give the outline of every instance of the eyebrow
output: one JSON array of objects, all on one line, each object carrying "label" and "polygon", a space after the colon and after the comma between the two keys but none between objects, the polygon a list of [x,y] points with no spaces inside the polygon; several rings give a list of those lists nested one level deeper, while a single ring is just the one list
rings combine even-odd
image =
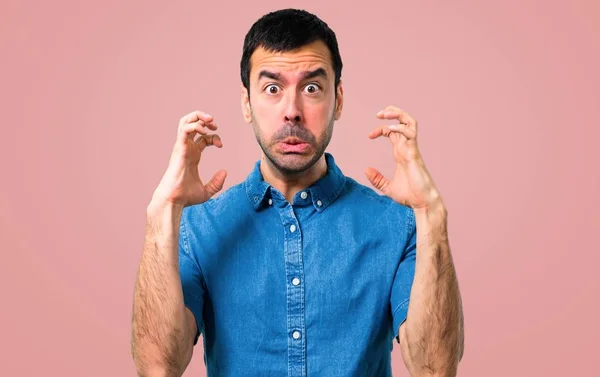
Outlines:
[{"label": "eyebrow", "polygon": [[[325,68],[319,68],[312,71],[306,71],[302,73],[301,78],[303,80],[309,79],[317,77],[327,78],[327,74]],[[260,70],[258,77],[258,81],[259,80],[264,77],[274,80],[281,81],[281,74],[268,71],[264,70]]]},{"label": "eyebrow", "polygon": [[327,74],[324,68],[318,68],[317,70],[304,72],[302,75],[302,79],[304,80],[313,78],[318,77],[327,78]]}]

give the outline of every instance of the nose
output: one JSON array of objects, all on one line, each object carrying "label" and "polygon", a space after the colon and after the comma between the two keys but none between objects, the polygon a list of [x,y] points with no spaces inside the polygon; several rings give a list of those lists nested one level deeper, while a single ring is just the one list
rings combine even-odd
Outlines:
[{"label": "nose", "polygon": [[303,119],[302,114],[302,110],[299,96],[294,93],[290,93],[287,97],[287,101],[285,105],[284,114],[284,121],[287,123],[301,123]]}]

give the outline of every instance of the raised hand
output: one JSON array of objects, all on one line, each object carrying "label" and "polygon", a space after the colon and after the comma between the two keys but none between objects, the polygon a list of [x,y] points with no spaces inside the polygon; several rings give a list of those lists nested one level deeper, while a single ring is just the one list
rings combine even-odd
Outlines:
[{"label": "raised hand", "polygon": [[225,170],[218,170],[207,184],[203,184],[199,175],[198,168],[202,153],[205,147],[213,145],[221,149],[223,145],[218,134],[208,134],[207,129],[214,131],[218,128],[212,116],[200,111],[195,111],[180,118],[177,137],[167,169],[153,195],[153,199],[174,204],[183,207],[202,203],[208,200],[222,188],[227,174]]},{"label": "raised hand", "polygon": [[405,112],[393,106],[389,106],[377,113],[377,119],[396,120],[400,123],[377,127],[368,137],[374,139],[383,136],[388,138],[392,144],[393,154],[396,164],[395,174],[391,181],[386,178],[376,168],[369,168],[365,171],[367,177],[374,187],[397,202],[415,209],[425,209],[441,201],[440,195],[427,169],[418,149],[417,140],[417,121]]}]

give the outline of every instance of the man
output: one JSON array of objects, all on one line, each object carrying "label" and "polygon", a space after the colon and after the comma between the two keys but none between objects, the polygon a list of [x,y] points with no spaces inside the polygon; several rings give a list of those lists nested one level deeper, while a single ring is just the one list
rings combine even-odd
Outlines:
[{"label": "man", "polygon": [[397,168],[391,182],[373,168],[365,172],[371,183],[385,195],[380,195],[343,174],[326,148],[331,138],[334,122],[341,116],[343,101],[341,77],[342,63],[334,32],[317,17],[304,11],[287,9],[265,15],[254,24],[245,38],[241,67],[243,116],[252,125],[263,154],[245,181],[214,197],[224,184],[226,171],[218,171],[207,184],[202,184],[197,170],[202,151],[208,146],[224,146],[218,136],[209,132],[218,129],[214,117],[198,110],[181,118],[177,138],[167,170],[148,205],[146,239],[136,283],[133,316],[132,353],[140,376],[180,376],[191,360],[193,348],[202,333],[205,352],[204,359],[209,376],[390,376],[393,339],[398,341],[410,376],[454,376],[463,351],[463,322],[460,294],[448,244],[445,207],[417,149],[417,122],[407,113],[389,105],[376,116],[393,124],[375,129],[369,137],[386,137],[390,139]]}]

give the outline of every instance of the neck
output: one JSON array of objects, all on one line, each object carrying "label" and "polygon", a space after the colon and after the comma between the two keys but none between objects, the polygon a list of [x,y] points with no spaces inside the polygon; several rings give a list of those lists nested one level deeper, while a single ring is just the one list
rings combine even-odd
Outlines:
[{"label": "neck", "polygon": [[266,182],[282,193],[290,204],[294,196],[298,192],[305,189],[311,185],[326,174],[327,170],[327,165],[324,153],[319,160],[307,170],[296,174],[284,174],[274,166],[268,158],[263,155],[260,166],[260,170],[264,180]]}]

